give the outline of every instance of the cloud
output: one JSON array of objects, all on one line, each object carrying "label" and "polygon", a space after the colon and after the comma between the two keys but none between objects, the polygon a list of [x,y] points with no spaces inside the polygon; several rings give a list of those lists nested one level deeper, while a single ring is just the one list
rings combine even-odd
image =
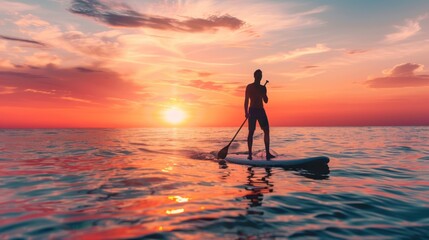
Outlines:
[{"label": "cloud", "polygon": [[415,72],[422,71],[423,71],[424,66],[420,64],[410,63],[406,63],[404,64],[400,64],[395,66],[391,69],[384,70],[383,73],[388,75],[397,77],[404,76],[413,76]]},{"label": "cloud", "polygon": [[307,65],[302,67],[305,69],[311,69],[321,67],[317,65]]},{"label": "cloud", "polygon": [[15,92],[15,90],[14,92],[15,87],[4,86],[0,86],[0,95],[7,94],[11,94]]},{"label": "cloud", "polygon": [[85,67],[65,68],[59,68],[53,65],[36,68],[22,67],[18,68],[13,71],[0,71],[0,86],[3,92],[9,92],[9,94],[4,94],[0,95],[0,102],[4,105],[9,104],[15,106],[21,104],[29,104],[35,102],[43,102],[50,105],[61,106],[66,101],[69,105],[102,104],[109,105],[112,101],[109,99],[119,99],[138,101],[143,98],[144,91],[143,87],[133,82],[125,80],[117,73],[107,69]]},{"label": "cloud", "polygon": [[42,20],[36,16],[35,16],[31,14],[29,14],[22,16],[19,20],[15,21],[15,23],[17,26],[24,27],[34,26],[36,27],[47,26],[50,24],[46,21]]},{"label": "cloud", "polygon": [[45,76],[24,72],[5,71],[0,71],[0,76],[3,76],[3,78],[11,77],[24,78],[45,78]]},{"label": "cloud", "polygon": [[192,80],[185,86],[189,86],[201,89],[210,90],[216,90],[216,91],[224,89],[222,85],[212,81],[194,80]]},{"label": "cloud", "polygon": [[273,63],[280,62],[288,60],[293,59],[307,55],[316,54],[327,52],[331,50],[330,48],[323,44],[316,44],[316,46],[312,47],[301,48],[297,49],[284,53],[277,54],[260,58],[254,60],[254,62],[261,63]]},{"label": "cloud", "polygon": [[88,55],[102,57],[108,57],[114,55],[118,56],[119,52],[119,48],[120,44],[114,39],[112,39],[105,37],[100,37],[93,35],[85,35],[84,33],[77,31],[70,31],[62,34],[61,38],[66,41],[66,43],[72,48],[70,50],[74,49],[81,53]]},{"label": "cloud", "polygon": [[52,92],[44,91],[40,90],[30,89],[25,89],[24,92],[30,92],[35,93],[46,94],[50,95],[55,93]]},{"label": "cloud", "polygon": [[416,19],[409,19],[405,20],[405,25],[397,25],[393,26],[398,30],[396,32],[386,35],[384,41],[388,43],[392,43],[402,41],[411,37],[415,35],[421,30],[420,21],[424,20],[429,15],[426,15],[428,14],[417,17]]},{"label": "cloud", "polygon": [[301,71],[294,71],[286,73],[281,74],[282,76],[286,76],[288,79],[292,80],[309,78],[325,73],[325,70],[320,68],[321,67],[318,67],[314,68],[305,68],[305,70]]},{"label": "cloud", "polygon": [[82,99],[71,97],[60,97],[60,99],[71,101],[73,101],[81,103],[94,103],[88,100]]},{"label": "cloud", "polygon": [[[43,19],[33,15],[24,15],[14,22],[21,33],[25,34],[35,42],[41,43],[47,46],[53,51],[57,50],[64,51],[81,56],[82,55],[97,59],[115,56],[115,57],[119,57],[121,50],[121,43],[118,42],[117,37],[122,34],[120,31],[109,31],[90,33],[85,33],[76,29],[77,27],[73,25],[67,26],[66,30],[64,30],[64,26],[51,24]],[[68,57],[61,59],[67,62],[73,61],[72,65],[78,65],[81,59]]]},{"label": "cloud", "polygon": [[91,73],[96,72],[100,72],[100,70],[90,69],[92,68],[80,67],[76,67],[75,69],[82,72]]},{"label": "cloud", "polygon": [[346,51],[347,54],[350,55],[362,54],[367,52],[370,50],[358,49],[354,49]]},{"label": "cloud", "polygon": [[102,2],[98,0],[73,0],[72,5],[69,11],[73,13],[91,17],[110,26],[119,27],[124,27],[137,28],[137,27],[154,29],[187,32],[196,32],[215,31],[221,28],[232,30],[236,30],[240,28],[244,25],[243,21],[227,14],[218,16],[216,15],[212,15],[207,18],[194,18],[188,17],[181,20],[173,18],[147,14],[137,12],[129,6],[125,4],[117,4],[106,2]]},{"label": "cloud", "polygon": [[246,85],[239,85],[241,86],[237,86],[233,91],[233,95],[236,96],[241,97],[245,97]]},{"label": "cloud", "polygon": [[18,2],[14,1],[2,1],[1,4],[0,12],[20,12],[32,10],[36,8],[35,6]]},{"label": "cloud", "polygon": [[178,71],[180,72],[178,73],[189,74],[194,74],[200,77],[208,77],[214,74],[209,72],[198,71],[187,69],[182,69]]},{"label": "cloud", "polygon": [[388,76],[371,79],[365,82],[369,87],[374,88],[391,88],[414,87],[429,86],[429,75],[417,75],[416,72],[422,71],[424,66],[420,64],[410,63],[405,63],[394,66],[392,69],[389,69],[382,72]]},{"label": "cloud", "polygon": [[[0,68],[12,68],[13,66],[13,65],[10,60],[11,59],[0,59]],[[2,50],[1,48],[0,51]]]},{"label": "cloud", "polygon": [[40,46],[42,47],[46,47],[46,44],[38,41],[26,39],[21,38],[11,37],[3,35],[0,35],[0,39],[4,39],[5,40],[19,42],[23,43],[27,43]]},{"label": "cloud", "polygon": [[37,52],[33,54],[33,55],[25,57],[26,63],[31,66],[35,67],[40,66],[45,66],[51,64],[57,65],[61,64],[61,58],[56,55],[48,53],[49,52]]},{"label": "cloud", "polygon": [[196,94],[190,93],[186,93],[188,94],[181,94],[177,96],[180,99],[182,99],[187,102],[194,102],[200,99],[202,96]]}]

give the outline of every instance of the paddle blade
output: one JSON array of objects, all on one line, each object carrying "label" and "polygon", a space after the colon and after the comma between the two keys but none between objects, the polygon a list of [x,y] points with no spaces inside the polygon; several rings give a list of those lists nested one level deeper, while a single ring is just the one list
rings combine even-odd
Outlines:
[{"label": "paddle blade", "polygon": [[228,153],[228,149],[230,145],[228,145],[226,146],[219,151],[217,157],[219,159],[225,159]]}]

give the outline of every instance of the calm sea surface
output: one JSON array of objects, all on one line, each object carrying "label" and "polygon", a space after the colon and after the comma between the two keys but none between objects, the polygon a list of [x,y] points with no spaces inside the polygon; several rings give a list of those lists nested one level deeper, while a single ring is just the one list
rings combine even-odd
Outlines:
[{"label": "calm sea surface", "polygon": [[[225,169],[218,165],[213,154],[226,145],[237,128],[153,129],[66,129],[0,130],[0,239],[18,238],[43,239],[126,239],[130,238],[165,239],[359,239],[429,239],[429,127],[361,127],[357,128],[272,128],[272,148],[282,158],[289,158],[324,155],[330,157],[329,171],[320,172],[307,169],[257,168],[229,164]],[[230,152],[246,152],[245,129],[230,148]],[[255,134],[255,150],[263,149],[263,137],[259,128]]]}]

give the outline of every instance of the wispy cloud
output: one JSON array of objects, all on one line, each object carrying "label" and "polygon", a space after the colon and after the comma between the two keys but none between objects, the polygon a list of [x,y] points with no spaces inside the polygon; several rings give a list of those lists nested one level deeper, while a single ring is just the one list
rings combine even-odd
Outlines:
[{"label": "wispy cloud", "polygon": [[320,69],[317,65],[316,67],[306,68],[302,71],[296,71],[280,74],[283,76],[285,76],[291,80],[293,80],[309,78],[322,74],[326,72],[326,70],[322,69]]},{"label": "wispy cloud", "polygon": [[92,102],[88,100],[82,99],[71,97],[60,97],[60,99],[71,101],[82,103],[92,103]]},{"label": "wispy cloud", "polygon": [[84,54],[89,55],[100,57],[105,57],[114,56],[119,54],[119,49],[118,49],[120,45],[115,38],[111,38],[102,36],[91,35],[85,34],[79,31],[69,31],[62,34],[60,41],[62,40],[69,45],[69,49],[72,51],[77,51]]},{"label": "wispy cloud", "polygon": [[208,90],[222,90],[223,88],[224,87],[220,84],[212,81],[194,80],[192,80],[185,86],[189,86],[201,89]]},{"label": "wispy cloud", "polygon": [[27,39],[20,38],[7,36],[3,35],[0,35],[0,39],[4,39],[5,40],[18,42],[31,44],[43,47],[46,47],[46,44],[38,41]]},{"label": "wispy cloud", "polygon": [[57,65],[61,64],[61,59],[59,56],[52,54],[48,52],[37,52],[33,54],[33,55],[25,57],[26,63],[28,65],[37,67],[38,66],[45,66],[51,64]]},{"label": "wispy cloud", "polygon": [[31,14],[25,14],[27,15],[23,15],[19,20],[15,21],[15,24],[18,26],[23,27],[34,26],[38,27],[43,26],[48,26],[49,24],[49,22],[42,20],[36,16],[35,16]]},{"label": "wispy cloud", "polygon": [[117,4],[95,0],[73,0],[70,12],[94,18],[95,19],[108,25],[116,27],[127,27],[134,28],[136,27],[175,31],[194,32],[216,31],[220,28],[224,28],[232,30],[236,30],[244,25],[244,21],[227,14],[223,15],[212,15],[207,18],[197,18],[187,17],[182,19],[178,19],[167,17],[147,14],[138,12],[124,3],[122,4]]},{"label": "wispy cloud", "polygon": [[24,92],[28,92],[37,93],[50,95],[55,93],[50,91],[45,91],[33,89],[25,89]]},{"label": "wispy cloud", "polygon": [[187,74],[196,75],[200,77],[208,77],[214,74],[210,72],[199,71],[188,69],[182,69],[178,71],[180,72],[179,73]]},{"label": "wispy cloud", "polygon": [[258,63],[273,63],[285,61],[293,59],[307,55],[317,54],[327,52],[331,50],[330,48],[323,44],[317,44],[317,45],[313,47],[299,48],[285,53],[281,53],[256,59],[254,61]]},{"label": "wispy cloud", "polygon": [[14,92],[15,88],[16,87],[4,86],[0,86],[0,95],[13,94],[15,91]]},{"label": "wispy cloud", "polygon": [[367,52],[370,50],[360,49],[351,49],[353,50],[348,50],[345,52],[349,55],[351,55],[362,54]]},{"label": "wispy cloud", "polygon": [[[28,36],[31,40],[27,39],[15,38],[12,40],[29,43],[35,46],[49,46],[50,50],[55,51],[60,50],[80,56],[84,55],[93,59],[97,59],[115,56],[116,57],[120,57],[120,44],[117,39],[122,33],[115,31],[109,31],[90,33],[77,30],[75,26],[71,25],[64,29],[64,26],[52,24],[34,15],[24,15],[14,22],[15,26],[17,26],[20,32]],[[67,58],[64,62],[69,62],[72,58]],[[81,60],[75,58],[79,64]],[[57,64],[57,62],[55,61],[51,63]],[[8,40],[12,41],[10,36]],[[0,35],[0,41],[2,36]]]},{"label": "wispy cloud", "polygon": [[321,66],[313,65],[307,65],[302,67],[305,69],[311,69],[320,67]]},{"label": "wispy cloud", "polygon": [[421,29],[420,22],[425,19],[427,18],[428,14],[427,14],[419,16],[415,19],[409,19],[405,20],[405,24],[403,25],[395,25],[394,27],[397,31],[393,33],[386,35],[384,41],[388,43],[393,43],[405,40],[417,34]]},{"label": "wispy cloud", "polygon": [[414,87],[429,86],[429,75],[417,75],[415,72],[422,71],[424,66],[422,64],[410,63],[404,63],[395,66],[391,69],[389,69],[382,72],[388,76],[371,79],[365,82],[369,87],[374,88],[391,88]]},{"label": "wispy cloud", "polygon": [[32,10],[36,8],[36,7],[32,5],[14,1],[3,0],[1,3],[0,13],[1,12],[20,12]]}]

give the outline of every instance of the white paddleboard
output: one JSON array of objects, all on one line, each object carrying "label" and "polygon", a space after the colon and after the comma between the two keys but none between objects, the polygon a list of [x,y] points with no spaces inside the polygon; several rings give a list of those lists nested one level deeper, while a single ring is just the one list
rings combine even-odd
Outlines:
[{"label": "white paddleboard", "polygon": [[327,165],[329,162],[329,158],[325,156],[312,157],[306,158],[294,159],[290,159],[274,158],[268,161],[260,158],[251,160],[247,160],[247,155],[239,154],[230,154],[224,159],[228,163],[232,163],[236,164],[253,166],[262,167],[284,167],[288,168],[299,167],[305,166],[306,167]]}]

